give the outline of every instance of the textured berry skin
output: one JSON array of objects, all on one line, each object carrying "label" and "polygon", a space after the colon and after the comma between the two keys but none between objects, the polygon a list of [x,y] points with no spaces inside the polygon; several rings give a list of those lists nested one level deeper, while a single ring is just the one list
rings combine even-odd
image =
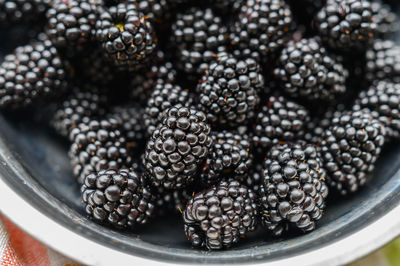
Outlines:
[{"label": "textured berry skin", "polygon": [[171,41],[175,43],[176,49],[176,53],[177,67],[182,71],[189,74],[194,74],[193,79],[198,79],[204,72],[209,62],[214,59],[216,54],[225,50],[227,28],[223,24],[222,19],[214,14],[210,8],[204,9],[192,7],[184,13],[178,14],[176,22],[172,26],[172,32]]},{"label": "textured berry skin", "polygon": [[15,108],[28,106],[50,97],[58,96],[65,92],[67,87],[66,76],[66,71],[68,64],[65,60],[61,60],[59,53],[49,40],[35,41],[28,45],[17,47],[13,53],[6,56],[0,66],[0,108]]},{"label": "textured berry skin", "polygon": [[105,169],[115,169],[128,168],[132,166],[131,147],[133,146],[127,141],[122,126],[123,124],[121,119],[108,118],[100,121],[92,120],[87,124],[82,123],[72,130],[69,137],[72,144],[69,151],[73,172],[76,177],[79,184],[83,183],[85,177],[90,174],[98,172]]},{"label": "textured berry skin", "polygon": [[141,13],[135,5],[131,3],[123,3],[111,7],[101,14],[95,25],[97,41],[101,44],[106,54],[118,68],[125,70],[137,70],[141,64],[145,62],[155,49],[157,40],[154,34],[153,27],[146,17]]},{"label": "textured berry skin", "polygon": [[368,175],[374,168],[375,162],[380,153],[385,140],[385,128],[368,110],[363,110],[358,112],[344,112],[341,116],[333,118],[330,128],[326,130],[321,145],[321,155],[327,174],[327,184],[339,192],[344,195],[356,191],[366,183]]},{"label": "textured berry skin", "polygon": [[204,247],[211,250],[216,250],[230,247],[238,242],[241,237],[245,237],[246,233],[255,229],[256,223],[257,206],[255,202],[256,198],[255,193],[235,180],[230,180],[226,181],[221,181],[218,185],[197,194],[189,201],[183,214],[185,234],[188,239],[194,247]]},{"label": "textured berry skin", "polygon": [[253,134],[252,139],[257,151],[260,153],[271,147],[272,145],[277,144],[282,141],[292,141],[303,138],[305,131],[307,122],[310,120],[309,113],[304,107],[294,102],[288,100],[282,96],[270,96],[257,114],[253,128]]},{"label": "textured berry skin", "polygon": [[285,92],[291,97],[300,98],[307,100],[333,100],[337,95],[345,93],[346,89],[345,82],[348,75],[348,71],[343,66],[334,56],[329,55],[325,48],[321,44],[318,38],[312,38],[310,39],[303,39],[299,41],[290,41],[282,52],[278,62],[278,66],[274,71],[275,77],[280,81]]},{"label": "textured berry skin", "polygon": [[47,19],[46,33],[54,44],[58,47],[69,47],[80,46],[94,39],[94,29],[95,23],[98,17],[98,10],[101,4],[100,0],[54,0],[51,7],[46,13]]},{"label": "textured berry skin", "polygon": [[212,144],[212,139],[210,135],[210,128],[204,113],[193,108],[179,107],[172,107],[165,112],[166,116],[153,133],[146,146],[143,163],[147,177],[151,180],[154,185],[158,187],[162,186],[168,189],[183,187],[192,182],[202,163],[208,154]]},{"label": "textured berry skin", "polygon": [[290,226],[301,230],[305,232],[311,231],[315,229],[315,224],[322,216],[325,205],[325,200],[328,194],[328,188],[325,183],[325,173],[321,167],[321,164],[315,148],[302,142],[294,144],[289,144],[274,146],[268,154],[264,163],[264,178],[261,184],[259,192],[260,196],[260,202],[261,220],[264,227],[276,236],[283,234]]},{"label": "textured berry skin", "polygon": [[388,40],[376,40],[373,45],[366,53],[366,64],[365,75],[366,79],[370,81],[387,79],[396,82],[400,82],[400,47],[396,45],[394,41]]},{"label": "textured berry skin", "polygon": [[0,0],[0,25],[12,25],[15,23],[27,23],[40,22],[46,11],[49,7],[51,0]]},{"label": "textured berry skin", "polygon": [[353,110],[358,111],[364,108],[367,108],[378,113],[380,117],[379,119],[382,123],[383,120],[386,128],[386,133],[387,137],[396,139],[400,138],[400,84],[383,81],[379,81],[374,83],[369,89],[360,93],[353,107]]},{"label": "textured berry skin", "polygon": [[150,188],[146,186],[138,174],[132,170],[123,169],[119,170],[100,170],[97,174],[93,173],[85,177],[83,185],[81,187],[81,193],[87,214],[96,221],[102,223],[109,224],[117,228],[132,228],[139,224],[145,224],[153,214],[154,210],[154,197],[151,193]]},{"label": "textured berry skin", "polygon": [[315,23],[317,30],[325,43],[330,47],[334,49],[349,51],[353,49],[365,50],[365,49],[371,42],[377,31],[377,25],[374,18],[376,14],[371,2],[367,0],[328,0],[326,4],[318,13],[315,19]]},{"label": "textured berry skin", "polygon": [[249,58],[245,60],[239,60],[222,52],[215,63],[211,64],[207,72],[203,77],[197,88],[199,95],[199,103],[200,109],[206,113],[210,122],[222,125],[228,125],[233,126],[242,125],[255,116],[255,110],[259,102],[259,98],[258,93],[264,85],[264,80],[257,63],[253,59]]},{"label": "textured berry skin", "polygon": [[221,132],[215,132],[212,134],[213,140],[213,144],[210,150],[210,154],[207,158],[202,169],[201,179],[204,184],[212,184],[218,182],[224,177],[232,177],[238,180],[244,179],[252,165],[252,157],[250,140],[248,136],[233,132],[227,131],[223,131]]},{"label": "textured berry skin", "polygon": [[271,61],[277,54],[290,37],[290,30],[292,26],[293,18],[289,7],[284,0],[247,0],[242,6],[238,17],[230,29],[230,42],[235,56],[245,58],[251,57],[263,63]]}]

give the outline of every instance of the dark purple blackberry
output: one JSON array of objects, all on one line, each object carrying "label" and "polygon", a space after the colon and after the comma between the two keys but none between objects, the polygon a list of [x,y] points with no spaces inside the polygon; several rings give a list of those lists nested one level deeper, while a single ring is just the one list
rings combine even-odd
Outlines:
[{"label": "dark purple blackberry", "polygon": [[377,25],[377,37],[382,38],[391,38],[394,34],[400,30],[400,20],[398,16],[395,12],[393,12],[390,6],[386,4],[383,4],[379,1],[375,2],[372,2],[371,4],[374,11],[375,16],[374,17],[374,21]]},{"label": "dark purple blackberry", "polygon": [[247,121],[255,116],[255,110],[259,102],[258,92],[262,89],[264,82],[263,76],[261,75],[259,66],[253,59],[249,58],[242,61],[223,53],[218,58],[216,62],[213,62],[197,87],[199,95],[199,108],[206,113],[208,118],[211,123],[217,123],[221,125],[226,125],[235,126],[247,123]]},{"label": "dark purple blackberry", "polygon": [[238,58],[246,58],[251,57],[259,62],[264,63],[271,61],[279,52],[285,43],[290,37],[290,32],[293,20],[291,10],[284,0],[247,0],[242,6],[238,17],[231,26],[230,33],[230,41],[234,55]]},{"label": "dark purple blackberry", "polygon": [[79,184],[83,183],[85,177],[90,174],[99,172],[100,170],[109,169],[115,169],[128,168],[132,166],[133,162],[131,155],[132,144],[127,141],[123,127],[123,121],[119,119],[110,118],[98,121],[92,120],[86,124],[82,123],[72,130],[70,134],[70,139],[72,143],[69,154],[74,175],[77,179]]},{"label": "dark purple blackberry", "polygon": [[58,51],[49,40],[35,41],[28,45],[18,47],[12,54],[6,55],[0,66],[0,108],[12,108],[28,106],[49,98],[61,95],[66,91],[67,85],[66,79],[67,75],[68,63],[60,58]]},{"label": "dark purple blackberry", "polygon": [[178,14],[176,22],[172,26],[172,33],[171,40],[174,44],[176,51],[175,59],[177,60],[177,67],[182,71],[188,74],[194,74],[193,79],[197,80],[198,78],[202,76],[207,67],[208,63],[215,59],[215,55],[219,52],[225,51],[226,38],[227,30],[223,24],[222,18],[215,15],[211,9],[204,9],[193,7],[183,13]]},{"label": "dark purple blackberry", "polygon": [[187,205],[183,213],[185,235],[194,247],[202,247],[213,250],[228,248],[240,241],[240,238],[245,237],[246,233],[255,229],[257,212],[256,199],[255,193],[235,180],[230,180],[226,181],[222,181],[216,186],[194,195]]},{"label": "dark purple blackberry", "polygon": [[355,112],[345,112],[340,116],[333,118],[330,128],[324,132],[323,139],[320,145],[321,149],[321,155],[324,166],[327,172],[327,184],[342,194],[346,194],[357,191],[360,187],[366,183],[368,175],[374,168],[375,162],[380,153],[385,140],[385,128],[370,112],[366,110]]},{"label": "dark purple blackberry", "polygon": [[373,8],[371,2],[367,0],[328,0],[326,4],[318,13],[315,18],[315,26],[323,40],[330,48],[346,51],[360,50],[362,51],[366,49],[373,39],[377,32],[377,24],[374,17],[376,16],[376,8]]},{"label": "dark purple blackberry", "polygon": [[359,111],[364,108],[368,108],[372,111],[378,112],[380,118],[378,118],[382,123],[383,121],[386,128],[386,133],[387,137],[396,139],[400,138],[400,84],[383,81],[379,81],[374,83],[368,90],[361,92],[356,101],[354,106],[352,110]]},{"label": "dark purple blackberry", "polygon": [[190,104],[189,92],[182,89],[179,85],[175,85],[170,83],[166,83],[161,80],[155,84],[153,92],[148,100],[143,116],[144,124],[146,128],[146,133],[150,137],[158,125],[158,124],[162,122],[162,113],[171,107],[179,105],[188,107]]},{"label": "dark purple blackberry", "polygon": [[49,7],[51,2],[50,0],[0,0],[0,25],[5,25],[10,26],[16,23],[34,23],[41,22],[41,20],[45,18],[44,14]]},{"label": "dark purple blackberry", "polygon": [[366,64],[365,75],[366,79],[370,81],[387,79],[396,82],[400,82],[400,46],[396,45],[395,41],[389,40],[376,40],[373,45],[366,53]]},{"label": "dark purple blackberry", "polygon": [[207,122],[206,116],[204,113],[192,108],[180,107],[173,107],[168,110],[162,124],[158,126],[147,143],[143,161],[147,177],[151,180],[154,185],[158,187],[162,186],[168,189],[183,187],[192,182],[202,163],[208,154],[212,144],[212,139],[210,135],[210,128]]},{"label": "dark purple blackberry", "polygon": [[212,134],[213,144],[210,150],[210,153],[203,165],[201,175],[201,181],[205,184],[212,184],[216,183],[225,177],[234,178],[238,180],[244,179],[247,175],[252,164],[252,156],[249,136],[228,131],[223,131],[221,132],[215,132]]},{"label": "dark purple blackberry", "polygon": [[51,8],[46,12],[47,20],[46,32],[50,39],[57,47],[70,48],[76,49],[76,48],[94,39],[94,28],[96,21],[98,18],[98,12],[102,2],[99,0],[56,0],[51,2]]},{"label": "dark purple blackberry", "polygon": [[74,88],[74,90],[61,104],[57,104],[57,107],[54,113],[51,123],[52,126],[61,136],[68,137],[71,130],[81,123],[87,124],[93,118],[98,118],[105,114],[105,108],[107,100],[106,96],[101,94],[90,91],[83,91],[78,88]]},{"label": "dark purple blackberry", "polygon": [[[271,96],[265,100],[265,103],[257,115],[255,122],[253,125],[253,134],[252,138],[257,152],[265,153],[265,150],[271,147],[272,145],[287,141],[293,141],[303,138],[306,130],[306,125],[310,119],[309,114],[306,108],[294,102],[288,100],[282,96]],[[266,154],[260,154],[263,156]]]},{"label": "dark purple blackberry", "polygon": [[100,17],[96,22],[96,37],[98,41],[102,46],[106,54],[117,67],[124,70],[136,70],[149,58],[156,46],[157,40],[154,35],[153,28],[147,17],[143,15],[133,3],[123,3],[113,6],[101,13]]},{"label": "dark purple blackberry", "polygon": [[139,224],[145,224],[153,216],[154,208],[154,201],[155,197],[151,194],[150,188],[145,185],[141,177],[135,171],[126,169],[119,170],[100,170],[97,174],[93,173],[86,176],[81,187],[81,193],[87,214],[96,221],[102,223],[109,224],[117,228],[133,228]]},{"label": "dark purple blackberry", "polygon": [[264,227],[276,236],[283,234],[290,226],[301,230],[305,232],[311,231],[315,229],[315,223],[322,217],[325,204],[325,200],[328,194],[328,188],[325,183],[325,173],[321,165],[316,149],[312,145],[307,145],[303,142],[299,142],[295,144],[289,144],[274,146],[268,154],[264,163],[264,177],[259,191],[260,195],[260,202],[261,220]]},{"label": "dark purple blackberry", "polygon": [[348,76],[348,72],[336,57],[328,54],[327,50],[322,46],[318,38],[312,38],[310,39],[303,39],[299,41],[290,41],[282,52],[277,64],[278,64],[274,71],[275,76],[282,84],[283,89],[289,96],[306,100],[333,100],[337,95],[345,93],[346,89],[345,83]]}]

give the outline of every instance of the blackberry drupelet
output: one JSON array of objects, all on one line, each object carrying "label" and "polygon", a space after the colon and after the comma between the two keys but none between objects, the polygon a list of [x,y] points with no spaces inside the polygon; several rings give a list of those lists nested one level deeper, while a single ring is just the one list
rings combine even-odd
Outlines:
[{"label": "blackberry drupelet", "polygon": [[157,40],[154,34],[153,28],[147,17],[143,15],[133,3],[121,3],[116,6],[112,6],[101,14],[96,23],[96,36],[97,40],[102,46],[106,54],[117,67],[123,70],[128,70],[133,71],[138,69],[149,58],[156,46]]},{"label": "blackberry drupelet", "polygon": [[207,157],[212,144],[212,139],[210,135],[210,127],[207,123],[206,114],[193,108],[179,107],[172,107],[165,112],[166,116],[153,133],[147,143],[143,160],[146,176],[151,180],[154,185],[158,187],[162,186],[168,189],[176,189],[184,187],[191,183],[201,166],[203,160]]},{"label": "blackberry drupelet", "polygon": [[275,77],[282,83],[283,90],[291,97],[300,98],[311,101],[314,100],[334,100],[337,95],[345,93],[346,89],[345,81],[348,76],[348,72],[334,55],[330,55],[327,51],[321,44],[318,38],[311,38],[309,39],[303,39],[299,41],[290,41],[282,52],[278,61],[278,65],[274,72]]},{"label": "blackberry drupelet", "polygon": [[259,66],[256,61],[250,58],[243,60],[239,60],[222,52],[218,57],[217,61],[212,63],[200,82],[197,87],[197,91],[199,95],[199,108],[206,113],[208,118],[211,123],[217,123],[224,126],[228,125],[234,127],[246,123],[255,116],[255,110],[259,102],[258,92],[262,89],[264,82],[263,76],[261,75]]},{"label": "blackberry drupelet", "polygon": [[189,76],[195,80],[202,76],[208,65],[208,63],[215,59],[215,54],[225,51],[227,29],[223,24],[222,18],[216,16],[210,8],[204,9],[193,7],[183,13],[178,13],[176,21],[172,26],[172,32],[171,41],[174,43],[176,52],[175,58],[177,62],[177,67],[182,71],[193,76]]},{"label": "blackberry drupelet", "polygon": [[328,0],[326,4],[318,13],[315,18],[315,22],[316,28],[323,40],[330,48],[346,51],[351,51],[358,50],[362,51],[366,49],[373,39],[377,32],[377,24],[374,18],[377,14],[370,1],[366,0]]},{"label": "blackberry drupelet", "polygon": [[386,128],[386,134],[388,138],[400,138],[400,84],[384,81],[380,81],[374,83],[369,89],[360,93],[352,110],[359,111],[364,108],[368,108],[372,111],[378,112],[380,121],[383,122]]},{"label": "blackberry drupelet", "polygon": [[368,175],[374,168],[375,162],[380,153],[385,140],[385,127],[366,109],[356,112],[345,112],[340,116],[333,118],[329,129],[325,131],[323,139],[321,143],[321,155],[324,166],[327,172],[327,178],[326,183],[334,189],[344,195],[356,191],[366,183]]},{"label": "blackberry drupelet", "polygon": [[87,90],[85,91],[78,88],[74,88],[74,90],[59,106],[58,103],[51,122],[51,125],[61,136],[68,137],[71,130],[81,123],[87,124],[93,118],[99,118],[105,114],[106,108],[107,96]]},{"label": "blackberry drupelet", "polygon": [[133,228],[140,224],[144,224],[153,216],[154,208],[154,201],[155,197],[151,193],[150,188],[145,184],[140,176],[134,170],[123,169],[119,170],[100,170],[97,174],[93,173],[86,176],[81,187],[81,192],[86,211],[89,216],[98,222],[109,224],[117,228]]},{"label": "blackberry drupelet", "polygon": [[365,75],[366,79],[370,81],[387,79],[397,83],[400,82],[400,46],[396,45],[395,41],[389,40],[376,40],[373,45],[366,53],[366,61],[367,59],[365,70],[366,74]]},{"label": "blackberry drupelet", "polygon": [[16,23],[34,23],[41,22],[45,17],[45,11],[49,8],[51,1],[49,0],[0,0],[0,25],[5,25],[10,26]]},{"label": "blackberry drupelet", "polygon": [[325,173],[321,166],[320,160],[314,147],[303,142],[296,142],[298,143],[274,146],[268,154],[264,163],[264,178],[259,190],[261,219],[263,226],[275,236],[281,235],[291,227],[297,228],[305,232],[311,231],[315,229],[315,224],[322,216],[325,205],[325,200],[328,194],[328,189],[325,183]]},{"label": "blackberry drupelet", "polygon": [[[294,102],[288,100],[282,96],[270,96],[265,102],[258,114],[257,114],[255,122],[253,125],[253,133],[252,140],[257,153],[262,153],[273,145],[283,141],[293,141],[303,138],[306,130],[306,125],[310,119],[308,110],[304,107]],[[266,154],[260,154],[263,156]]]},{"label": "blackberry drupelet", "polygon": [[201,180],[203,184],[212,184],[216,183],[225,177],[233,178],[239,180],[245,179],[252,165],[252,157],[250,140],[247,135],[228,131],[223,131],[221,132],[212,132],[213,144],[209,155],[204,163],[201,174]]},{"label": "blackberry drupelet", "polygon": [[49,98],[61,95],[66,91],[67,85],[66,79],[67,75],[68,63],[66,60],[62,60],[57,50],[49,40],[43,40],[35,41],[30,44],[16,48],[12,54],[6,55],[0,66],[0,108],[15,108],[28,106]]},{"label": "blackberry drupelet", "polygon": [[283,46],[290,38],[290,33],[293,21],[291,10],[284,0],[247,0],[242,6],[238,17],[235,22],[231,25],[230,34],[230,41],[234,55],[238,58],[246,58],[250,57],[262,63],[270,62],[278,53]]},{"label": "blackberry drupelet", "polygon": [[143,114],[144,123],[146,130],[147,135],[150,137],[158,125],[158,124],[162,122],[162,113],[171,107],[179,105],[188,107],[190,104],[189,92],[183,89],[179,85],[175,85],[170,83],[166,83],[161,80],[156,83],[153,92],[147,102],[145,110]]},{"label": "blackberry drupelet", "polygon": [[230,180],[226,181],[222,181],[216,186],[194,195],[187,205],[183,213],[185,235],[194,247],[204,247],[211,250],[227,248],[238,242],[242,238],[246,236],[246,233],[255,229],[257,212],[256,197],[255,193],[235,180]]},{"label": "blackberry drupelet", "polygon": [[54,0],[51,7],[46,13],[47,21],[46,32],[50,39],[57,47],[70,48],[76,49],[78,47],[82,47],[82,45],[94,39],[94,28],[102,2],[98,0]]},{"label": "blackberry drupelet", "polygon": [[123,120],[112,118],[107,119],[99,120],[91,120],[88,124],[82,123],[72,130],[69,137],[72,144],[69,151],[73,173],[76,177],[79,184],[83,183],[85,177],[90,174],[98,172],[105,169],[115,169],[128,168],[132,166],[133,162],[131,155],[132,144],[127,141],[123,127]]}]

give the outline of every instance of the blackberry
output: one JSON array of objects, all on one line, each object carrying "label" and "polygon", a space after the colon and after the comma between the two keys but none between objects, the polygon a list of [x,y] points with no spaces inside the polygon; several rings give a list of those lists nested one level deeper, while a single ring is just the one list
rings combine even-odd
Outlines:
[{"label": "blackberry", "polygon": [[255,203],[256,199],[255,193],[235,180],[230,180],[226,181],[221,181],[218,185],[197,194],[190,200],[183,213],[185,235],[194,247],[204,247],[211,250],[215,250],[224,248],[228,248],[239,241],[241,237],[245,237],[246,233],[255,229],[256,223],[257,208]]},{"label": "blackberry", "polygon": [[42,18],[44,18],[44,14],[49,7],[51,0],[0,0],[0,25],[12,25],[16,23],[34,23],[41,22]]},{"label": "blackberry", "polygon": [[215,53],[225,51],[226,36],[227,30],[223,23],[221,18],[215,15],[211,9],[203,9],[192,7],[184,13],[178,14],[176,22],[172,26],[172,33],[171,40],[176,47],[176,53],[177,67],[182,71],[188,74],[193,75],[193,79],[197,80],[205,71],[208,63],[215,59]]},{"label": "blackberry", "polygon": [[366,53],[366,60],[365,75],[366,79],[370,81],[387,79],[397,83],[400,82],[400,47],[390,40],[376,40],[373,45]]},{"label": "blackberry", "polygon": [[143,161],[146,174],[155,186],[162,186],[168,189],[183,187],[192,182],[202,162],[207,156],[212,144],[212,139],[210,135],[210,128],[207,122],[205,114],[192,108],[180,107],[171,107],[166,113],[163,123],[158,126],[147,143]]},{"label": "blackberry", "polygon": [[292,97],[301,98],[308,100],[333,100],[337,95],[342,94],[346,91],[345,81],[348,75],[348,71],[343,66],[338,59],[328,53],[317,38],[303,39],[299,41],[290,41],[282,52],[278,61],[278,65],[274,72],[276,78],[280,81],[285,92]]},{"label": "blackberry", "polygon": [[143,116],[144,122],[146,129],[147,133],[150,137],[160,122],[162,122],[162,113],[171,107],[177,105],[184,106],[188,106],[190,103],[189,95],[188,91],[182,89],[179,85],[175,85],[170,83],[166,83],[162,81],[157,82],[155,86],[152,94],[148,100]]},{"label": "blackberry", "polygon": [[100,117],[105,114],[106,96],[96,93],[89,91],[83,91],[78,88],[74,88],[74,90],[61,104],[57,104],[57,108],[54,113],[51,123],[52,126],[61,136],[68,137],[71,130],[81,123],[87,124],[94,117]]},{"label": "blackberry", "polygon": [[247,58],[250,57],[263,63],[270,62],[289,39],[293,21],[291,10],[284,0],[247,0],[242,6],[237,19],[232,25],[230,31],[230,41],[235,57]]},{"label": "blackberry", "polygon": [[371,4],[375,14],[374,21],[376,22],[377,26],[377,37],[382,38],[388,38],[392,37],[395,33],[399,31],[400,27],[400,21],[398,15],[394,12],[392,11],[390,6],[386,4],[383,4],[379,2],[372,2]]},{"label": "blackberry", "polygon": [[252,165],[252,154],[250,148],[251,148],[249,136],[228,131],[224,131],[220,132],[215,132],[212,134],[213,140],[213,144],[210,150],[210,154],[207,158],[203,166],[201,176],[202,182],[205,184],[212,184],[218,182],[224,177],[233,177],[239,180],[244,179]]},{"label": "blackberry", "polygon": [[325,131],[323,139],[321,143],[321,153],[324,165],[327,172],[327,184],[339,192],[344,195],[356,191],[366,183],[368,174],[374,169],[375,162],[380,153],[385,140],[385,128],[370,112],[363,110],[356,112],[345,112],[340,116],[333,118],[330,128]]},{"label": "blackberry", "polygon": [[52,1],[52,5],[46,13],[47,19],[46,33],[54,44],[58,47],[68,48],[70,47],[77,48],[94,39],[94,29],[95,23],[98,17],[98,11],[101,5],[101,1],[97,0],[57,0]]},{"label": "blackberry", "polygon": [[207,72],[203,77],[197,88],[201,110],[205,112],[210,122],[225,125],[235,126],[246,123],[247,121],[255,116],[255,110],[259,102],[259,98],[258,93],[264,85],[264,81],[263,77],[260,73],[260,69],[256,61],[250,58],[243,60],[239,60],[226,54],[222,54],[217,60],[211,64]]},{"label": "blackberry", "polygon": [[38,102],[47,98],[58,96],[65,92],[67,85],[66,79],[67,75],[68,64],[65,60],[61,60],[59,53],[49,40],[39,40],[27,45],[16,48],[12,54],[6,55],[0,66],[0,108],[12,108],[28,106]]},{"label": "blackberry", "polygon": [[156,195],[155,208],[156,206],[156,215],[161,216],[171,215],[171,213],[176,214],[181,214],[184,209],[189,201],[193,196],[196,190],[192,185],[188,188],[180,189],[166,189],[163,187],[159,187],[155,188],[154,194]]},{"label": "blackberry", "polygon": [[242,185],[243,184],[255,192],[258,192],[262,183],[264,177],[263,172],[263,163],[256,161],[257,162],[253,162],[253,164],[251,168],[249,168],[248,174],[241,181]]},{"label": "blackberry", "polygon": [[97,174],[93,173],[86,176],[81,187],[81,192],[86,211],[89,216],[98,222],[109,224],[117,228],[132,228],[139,224],[145,224],[153,214],[154,210],[154,197],[151,193],[150,188],[145,185],[142,179],[134,170],[122,169],[120,170],[100,170]]},{"label": "blackberry", "polygon": [[[253,135],[252,140],[258,153],[262,153],[273,145],[283,141],[292,141],[303,138],[306,130],[306,125],[310,119],[308,111],[302,106],[294,102],[288,100],[282,96],[271,96],[265,100],[265,103],[257,115],[255,122],[253,125]],[[263,156],[266,154],[260,154]]]},{"label": "blackberry", "polygon": [[346,51],[350,51],[359,50],[364,51],[371,42],[377,31],[378,26],[374,18],[377,14],[370,1],[366,0],[328,0],[326,4],[318,13],[315,18],[315,26],[323,40],[330,48]]},{"label": "blackberry", "polygon": [[386,133],[387,137],[399,139],[400,137],[400,84],[383,81],[379,81],[374,83],[368,90],[361,92],[356,101],[354,107],[353,105],[353,110],[358,111],[365,108],[378,112],[380,121],[383,122],[386,127]]},{"label": "blackberry", "polygon": [[112,6],[101,14],[95,25],[96,31],[96,37],[98,41],[102,46],[106,54],[117,67],[124,70],[137,70],[143,62],[145,62],[152,53],[156,46],[157,40],[154,35],[153,28],[147,17],[143,15],[133,3],[121,3],[116,6]]},{"label": "blackberry", "polygon": [[273,235],[278,236],[284,233],[291,227],[297,228],[305,232],[311,231],[315,229],[315,223],[322,217],[325,204],[325,200],[328,194],[328,188],[325,183],[325,173],[322,168],[315,148],[302,142],[293,144],[289,144],[274,146],[268,154],[264,163],[264,178],[259,190],[260,198],[260,202],[261,220],[263,225],[267,230],[271,231]]},{"label": "blackberry", "polygon": [[90,174],[98,172],[105,169],[114,169],[129,168],[133,163],[131,155],[131,149],[132,145],[127,141],[123,129],[123,123],[121,119],[109,118],[98,121],[93,119],[88,124],[83,123],[79,124],[76,128],[72,129],[69,137],[72,143],[69,152],[74,175],[77,179],[79,184],[83,183],[85,177]]}]

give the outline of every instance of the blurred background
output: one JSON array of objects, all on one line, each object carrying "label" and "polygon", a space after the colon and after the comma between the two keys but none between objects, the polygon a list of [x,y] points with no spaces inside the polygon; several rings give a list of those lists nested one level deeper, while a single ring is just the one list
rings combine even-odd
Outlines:
[{"label": "blurred background", "polygon": [[387,245],[381,249],[356,262],[348,266],[400,266],[400,238],[399,238]]}]

